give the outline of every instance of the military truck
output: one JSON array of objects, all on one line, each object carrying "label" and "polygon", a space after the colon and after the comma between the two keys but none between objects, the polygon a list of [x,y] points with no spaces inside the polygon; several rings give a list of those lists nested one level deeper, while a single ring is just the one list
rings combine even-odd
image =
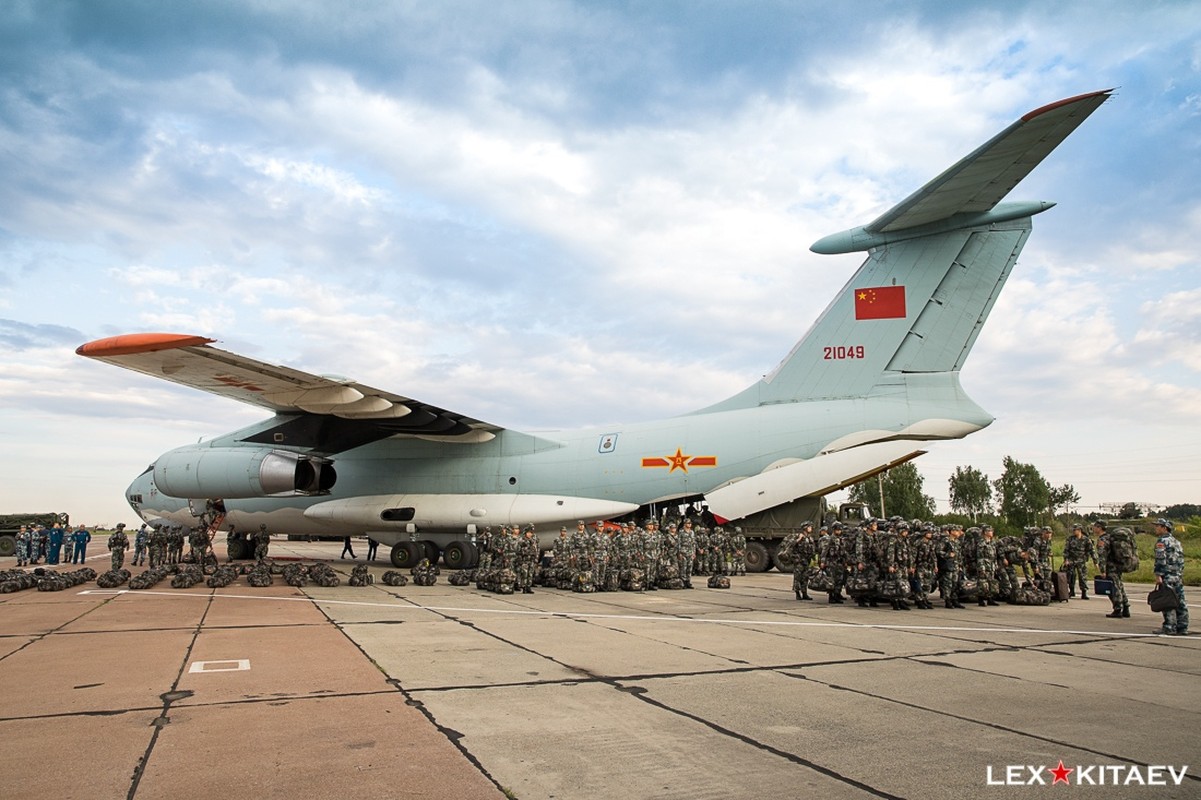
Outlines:
[{"label": "military truck", "polygon": [[763,572],[774,566],[782,572],[792,572],[792,562],[780,554],[780,548],[785,538],[795,533],[805,521],[813,522],[818,526],[838,521],[845,524],[856,525],[872,515],[870,508],[865,503],[842,503],[835,509],[831,508],[822,497],[803,497],[727,524],[725,528],[740,527],[747,541],[745,556],[747,572]]},{"label": "military truck", "polygon": [[12,557],[16,551],[16,535],[22,525],[29,527],[40,524],[45,527],[66,527],[69,523],[69,514],[49,512],[47,513],[14,514],[0,515],[0,557]]}]

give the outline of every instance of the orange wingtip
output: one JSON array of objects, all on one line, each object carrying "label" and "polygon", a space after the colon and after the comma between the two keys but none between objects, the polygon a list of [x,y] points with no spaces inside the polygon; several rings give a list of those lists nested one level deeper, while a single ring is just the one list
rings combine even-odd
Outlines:
[{"label": "orange wingtip", "polygon": [[217,340],[199,336],[164,333],[140,333],[115,336],[98,340],[81,345],[76,351],[78,355],[96,358],[101,358],[204,345]]},{"label": "orange wingtip", "polygon": [[1108,89],[1091,92],[1075,96],[1051,103],[1029,112],[1021,117],[1022,121],[1029,121],[1041,115],[1062,107],[1084,100],[1104,95],[1104,96],[1109,97],[1115,89]]}]

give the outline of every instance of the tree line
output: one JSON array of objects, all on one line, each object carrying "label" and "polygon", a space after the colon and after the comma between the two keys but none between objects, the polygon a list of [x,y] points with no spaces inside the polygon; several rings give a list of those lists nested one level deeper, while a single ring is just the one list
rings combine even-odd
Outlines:
[{"label": "tree line", "polygon": [[[949,502],[951,509],[976,521],[980,516],[996,514],[1015,527],[1026,527],[1045,522],[1080,500],[1080,495],[1070,483],[1055,487],[1044,478],[1035,466],[1006,456],[1003,460],[1003,472],[999,478],[992,480],[980,470],[970,466],[957,468],[949,480]],[[889,516],[899,515],[905,518],[932,519],[935,515],[935,500],[923,491],[923,479],[912,461],[883,472],[882,478],[867,480],[853,486],[850,491],[850,499],[855,502],[863,502]]]}]

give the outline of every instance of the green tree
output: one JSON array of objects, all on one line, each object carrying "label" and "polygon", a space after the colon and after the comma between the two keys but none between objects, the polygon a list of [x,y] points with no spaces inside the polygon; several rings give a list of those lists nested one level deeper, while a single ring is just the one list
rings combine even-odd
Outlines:
[{"label": "green tree", "polygon": [[884,500],[884,508],[880,508],[880,488],[876,478],[869,479],[852,486],[849,495],[851,502],[865,502],[880,515],[899,515],[907,519],[917,518],[928,519],[934,515],[934,499],[923,493],[923,479],[912,462],[907,462],[885,472],[882,479]]},{"label": "green tree", "polygon": [[1066,510],[1070,507],[1080,501],[1080,495],[1071,484],[1065,484],[1059,487],[1051,487],[1049,491],[1049,497],[1048,510],[1054,516],[1059,508]]},{"label": "green tree", "polygon": [[1050,506],[1051,496],[1051,487],[1038,470],[1031,464],[1024,464],[1008,456],[1003,459],[1004,470],[1001,477],[992,483],[1001,515],[1012,524],[1024,527],[1035,524]]},{"label": "green tree", "polygon": [[975,467],[956,467],[954,474],[949,478],[949,487],[950,505],[952,509],[970,515],[973,522],[977,521],[978,514],[989,512],[991,507],[992,489],[987,476]]}]

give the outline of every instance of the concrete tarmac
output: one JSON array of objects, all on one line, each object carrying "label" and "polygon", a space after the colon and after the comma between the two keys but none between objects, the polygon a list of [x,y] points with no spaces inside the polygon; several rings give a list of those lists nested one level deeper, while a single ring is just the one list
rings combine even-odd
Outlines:
[{"label": "concrete tarmac", "polygon": [[[794,600],[790,577],[775,572],[733,579],[733,589],[652,592],[579,594],[539,589],[532,595],[500,596],[446,584],[445,573],[436,586],[337,588],[248,587],[241,580],[224,589],[98,590],[94,583],[57,593],[25,591],[0,597],[0,741],[5,744],[0,793],[5,798],[329,797],[538,798],[923,798],[1042,797],[1061,760],[1074,796],[1201,798],[1201,637],[1154,636],[1160,618],[1141,601],[1150,587],[1131,587],[1132,619],[1111,620],[1105,598],[1041,607],[997,607],[905,612]],[[336,558],[342,543],[272,543],[272,556],[328,559],[346,577],[353,562]]]}]

